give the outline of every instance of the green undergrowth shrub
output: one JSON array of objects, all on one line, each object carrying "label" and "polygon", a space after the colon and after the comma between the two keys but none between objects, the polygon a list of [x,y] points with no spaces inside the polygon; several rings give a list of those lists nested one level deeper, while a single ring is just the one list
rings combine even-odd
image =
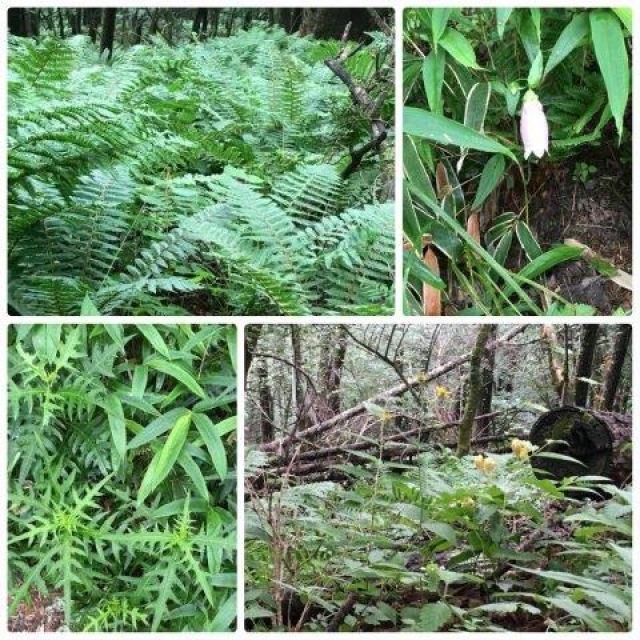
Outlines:
[{"label": "green undergrowth shrub", "polygon": [[[35,315],[78,314],[84,301],[100,314],[133,314],[292,315],[318,313],[361,314],[392,312],[393,206],[389,200],[392,143],[386,157],[368,156],[353,175],[342,179],[352,149],[369,140],[369,124],[352,103],[347,89],[322,62],[337,53],[340,44],[286,35],[283,30],[258,27],[235,36],[171,48],[161,41],[116,52],[111,63],[105,64],[87,38],[10,39],[8,152],[10,304],[14,313]],[[349,59],[348,68],[358,82],[370,83],[375,76],[379,38]],[[391,99],[383,116],[393,117]]]},{"label": "green undergrowth shrub", "polygon": [[[340,630],[473,631],[545,630],[562,631],[629,631],[631,622],[631,489],[617,489],[602,478],[573,479],[560,485],[534,477],[529,463],[510,455],[491,455],[497,468],[487,473],[475,467],[470,457],[459,459],[447,452],[423,454],[415,464],[378,463],[372,457],[371,468],[344,466],[350,479],[347,483],[324,482],[290,487],[268,499],[255,497],[246,517],[246,617],[255,628],[271,627],[275,612],[273,594],[275,585],[292,590],[313,613],[301,630],[323,630],[350,594],[356,593],[356,605],[341,625]],[[603,501],[593,487],[606,485],[611,498]],[[274,575],[275,544],[279,550],[280,579]],[[260,470],[261,462],[256,458],[248,467]],[[268,509],[280,511],[267,522]],[[585,500],[566,497],[581,492]]]},{"label": "green undergrowth shrub", "polygon": [[10,329],[9,370],[8,485],[9,616],[37,592],[61,601],[66,629],[93,631],[192,630],[225,631],[233,627],[236,615],[236,498],[235,437],[236,423],[235,328],[227,326],[151,325],[19,325]]}]

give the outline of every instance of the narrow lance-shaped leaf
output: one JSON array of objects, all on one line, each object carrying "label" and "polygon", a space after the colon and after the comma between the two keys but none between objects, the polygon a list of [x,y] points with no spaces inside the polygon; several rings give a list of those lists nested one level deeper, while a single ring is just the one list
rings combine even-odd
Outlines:
[{"label": "narrow lance-shaped leaf", "polygon": [[610,10],[599,10],[590,13],[589,17],[593,42],[597,61],[600,68],[607,92],[611,109],[613,114],[620,139],[622,135],[624,115],[629,95],[629,65],[624,36],[618,18]]},{"label": "narrow lance-shaped leaf", "polygon": [[559,36],[550,53],[547,62],[544,72],[545,77],[573,51],[577,47],[585,40],[589,33],[589,20],[587,12],[582,12],[575,15]]},{"label": "narrow lance-shaped leaf", "polygon": [[182,416],[178,419],[162,449],[155,455],[142,481],[138,494],[138,502],[144,501],[157,486],[165,479],[172,469],[181,452],[186,440],[191,422],[192,415],[189,411],[187,414]]},{"label": "narrow lance-shaped leaf", "polygon": [[151,368],[166,374],[182,383],[186,387],[193,393],[199,397],[204,399],[206,396],[202,388],[191,374],[186,371],[180,366],[172,362],[153,358],[144,362]]},{"label": "narrow lance-shaped leaf", "polygon": [[516,161],[514,154],[506,147],[489,136],[467,127],[462,124],[448,118],[430,113],[426,110],[413,107],[404,107],[404,130],[407,134],[425,138],[443,144],[471,148],[477,150],[503,154]]},{"label": "narrow lance-shaped leaf", "polygon": [[224,445],[213,423],[206,415],[199,413],[193,413],[193,419],[199,434],[203,440],[208,451],[215,469],[222,480],[226,478],[228,471],[226,452]]}]

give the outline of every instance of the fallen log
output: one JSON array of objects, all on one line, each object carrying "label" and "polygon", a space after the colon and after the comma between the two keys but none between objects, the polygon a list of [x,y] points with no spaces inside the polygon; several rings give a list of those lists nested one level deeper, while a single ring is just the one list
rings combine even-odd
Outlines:
[{"label": "fallen log", "polygon": [[544,447],[544,451],[570,456],[582,464],[569,461],[532,455],[531,462],[537,477],[560,480],[572,476],[603,476],[609,478],[618,486],[630,483],[632,476],[632,456],[630,447],[632,435],[632,419],[630,415],[596,411],[575,407],[567,406],[544,413],[532,426],[529,437],[531,443],[539,447]]}]

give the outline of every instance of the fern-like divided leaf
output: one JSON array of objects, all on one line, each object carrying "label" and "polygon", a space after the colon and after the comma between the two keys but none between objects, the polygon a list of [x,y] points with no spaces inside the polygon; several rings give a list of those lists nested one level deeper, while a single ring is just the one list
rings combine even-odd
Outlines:
[{"label": "fern-like divided leaf", "polygon": [[[101,314],[305,315],[311,313],[390,313],[393,256],[387,249],[393,214],[390,206],[373,204],[380,172],[376,161],[367,161],[345,182],[339,175],[352,147],[368,139],[367,127],[356,117],[347,90],[320,61],[326,46],[285,34],[282,30],[259,27],[235,36],[170,48],[158,42],[119,52],[107,66],[87,38],[79,36],[63,41],[50,37],[39,42],[10,38],[8,148],[9,300],[14,313],[33,315],[78,315],[86,299]],[[371,57],[363,50],[352,63],[354,73],[367,75]]]}]

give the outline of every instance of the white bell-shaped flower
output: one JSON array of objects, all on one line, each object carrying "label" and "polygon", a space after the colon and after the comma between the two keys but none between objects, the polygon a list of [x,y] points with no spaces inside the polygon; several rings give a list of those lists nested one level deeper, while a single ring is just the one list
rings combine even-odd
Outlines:
[{"label": "white bell-shaped flower", "polygon": [[524,147],[524,158],[527,159],[533,153],[536,157],[540,158],[548,151],[549,141],[549,133],[547,120],[545,116],[543,108],[536,93],[529,89],[524,95],[521,113],[520,133]]}]

